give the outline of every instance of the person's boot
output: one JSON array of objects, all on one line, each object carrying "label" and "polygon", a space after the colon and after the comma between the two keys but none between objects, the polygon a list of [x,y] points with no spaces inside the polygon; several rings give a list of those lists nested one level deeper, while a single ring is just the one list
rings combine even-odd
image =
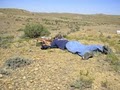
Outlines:
[{"label": "person's boot", "polygon": [[107,46],[103,46],[103,53],[105,54],[109,54],[113,51]]},{"label": "person's boot", "polygon": [[87,52],[87,54],[86,52],[82,58],[84,60],[88,60],[88,59],[93,57],[93,53],[91,52]]}]

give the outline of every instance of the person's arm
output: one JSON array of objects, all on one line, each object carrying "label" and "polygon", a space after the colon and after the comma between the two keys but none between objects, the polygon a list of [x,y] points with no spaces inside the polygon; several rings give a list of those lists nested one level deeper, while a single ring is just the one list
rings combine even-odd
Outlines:
[{"label": "person's arm", "polygon": [[51,43],[50,48],[58,48],[56,44],[56,39],[54,39]]},{"label": "person's arm", "polygon": [[42,44],[41,49],[44,50],[51,48],[57,48],[56,44],[56,40],[53,40],[50,45],[43,45]]}]

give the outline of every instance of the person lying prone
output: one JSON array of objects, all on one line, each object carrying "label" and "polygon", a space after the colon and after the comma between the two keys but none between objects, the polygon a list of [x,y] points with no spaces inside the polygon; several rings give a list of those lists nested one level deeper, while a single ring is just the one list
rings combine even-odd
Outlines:
[{"label": "person lying prone", "polygon": [[104,54],[108,54],[111,53],[111,49],[107,46],[101,45],[86,45],[81,43],[77,41],[70,41],[62,37],[58,37],[54,38],[51,42],[50,45],[42,45],[41,48],[43,50],[45,50],[49,48],[58,48],[63,50],[67,50],[72,53],[77,54],[83,58],[81,59],[87,60],[95,55],[93,55],[93,52],[96,51],[100,52]]}]

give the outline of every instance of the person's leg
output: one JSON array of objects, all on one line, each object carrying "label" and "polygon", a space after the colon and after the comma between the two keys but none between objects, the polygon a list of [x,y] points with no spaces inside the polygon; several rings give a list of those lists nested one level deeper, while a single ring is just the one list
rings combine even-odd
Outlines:
[{"label": "person's leg", "polygon": [[81,52],[78,52],[77,54],[82,57],[83,60],[88,60],[88,59],[93,57],[93,55],[94,57],[93,52],[89,51],[91,50],[85,49]]},{"label": "person's leg", "polygon": [[96,51],[103,52],[103,45],[86,45],[86,49],[90,51]]},{"label": "person's leg", "polygon": [[78,56],[79,54],[82,58],[82,59],[86,60],[94,56],[93,53],[93,51],[98,51],[103,52],[103,46],[101,45],[87,45],[83,46],[86,47],[80,52],[78,52]]},{"label": "person's leg", "polygon": [[109,54],[113,51],[107,46],[99,45],[88,45],[87,47],[87,51],[88,50],[92,51],[90,52],[94,51],[98,51],[104,54]]},{"label": "person's leg", "polygon": [[66,45],[67,50],[73,53],[75,53],[82,57],[82,59],[86,60],[90,58],[91,57],[93,57],[93,53],[89,51],[91,50],[87,49],[87,46],[80,43],[76,41],[69,41]]},{"label": "person's leg", "polygon": [[85,48],[84,45],[76,41],[71,41],[67,42],[66,46],[67,50],[73,53],[82,52],[83,49]]},{"label": "person's leg", "polygon": [[86,47],[83,52],[79,53],[78,53],[81,57],[82,55],[82,59],[86,60],[94,56],[93,53],[93,51],[97,51],[101,52],[105,54],[109,54],[113,51],[107,46],[97,45],[86,45]]},{"label": "person's leg", "polygon": [[73,53],[77,53],[79,55],[84,59],[84,58],[87,59],[91,57],[93,57],[93,51],[98,51],[103,53],[106,54],[110,53],[111,48],[110,50],[108,47],[101,45],[85,45],[80,43],[76,41],[69,41],[66,45],[67,50]]},{"label": "person's leg", "polygon": [[93,55],[94,57],[93,52],[86,52],[82,57],[83,60],[88,60],[88,59],[93,57]]}]

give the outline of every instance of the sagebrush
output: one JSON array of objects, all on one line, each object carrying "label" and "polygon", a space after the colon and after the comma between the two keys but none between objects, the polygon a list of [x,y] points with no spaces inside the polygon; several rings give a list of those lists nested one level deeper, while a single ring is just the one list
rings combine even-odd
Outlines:
[{"label": "sagebrush", "polygon": [[39,37],[40,36],[46,36],[50,35],[50,33],[43,25],[39,24],[27,24],[24,29],[24,33],[26,37],[35,38]]}]

